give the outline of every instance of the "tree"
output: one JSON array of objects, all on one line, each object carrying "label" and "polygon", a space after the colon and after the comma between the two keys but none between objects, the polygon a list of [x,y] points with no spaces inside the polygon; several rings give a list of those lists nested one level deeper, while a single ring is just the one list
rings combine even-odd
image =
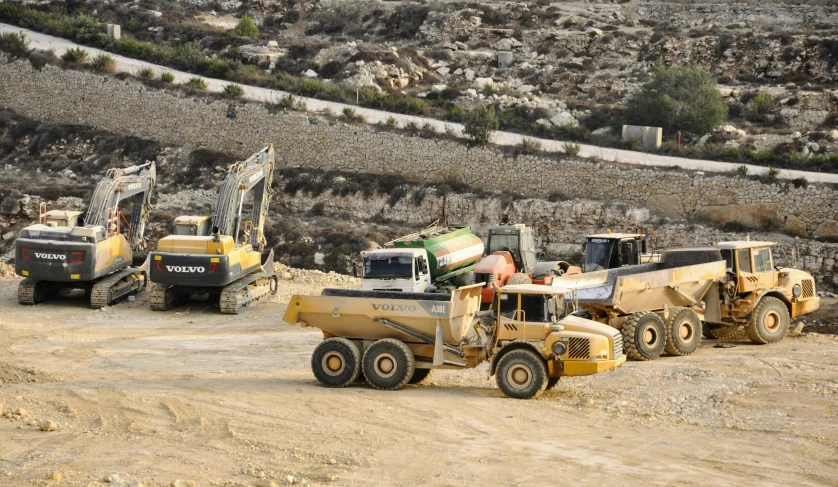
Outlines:
[{"label": "tree", "polygon": [[21,32],[20,34],[12,33],[6,33],[0,34],[0,51],[6,52],[11,59],[15,59],[25,57],[29,48],[29,44],[26,40],[25,34]]},{"label": "tree", "polygon": [[463,125],[464,126],[463,133],[473,142],[477,144],[485,144],[489,142],[493,132],[499,128],[499,123],[493,106],[486,107],[482,105],[467,113],[464,118]]},{"label": "tree", "polygon": [[247,37],[259,37],[259,31],[252,19],[249,15],[245,14],[246,15],[242,16],[235,28],[235,33],[240,36]]},{"label": "tree", "polygon": [[627,104],[626,113],[627,120],[632,124],[644,126],[660,126],[668,133],[683,131],[699,134],[707,133],[723,123],[727,115],[727,108],[717,88],[716,80],[708,73],[698,68],[680,67],[658,67],[652,80],[644,85],[641,90],[631,96]]},{"label": "tree", "polygon": [[752,101],[747,111],[746,116],[749,121],[756,123],[765,122],[767,119],[767,115],[774,109],[775,101],[772,96],[760,91]]}]

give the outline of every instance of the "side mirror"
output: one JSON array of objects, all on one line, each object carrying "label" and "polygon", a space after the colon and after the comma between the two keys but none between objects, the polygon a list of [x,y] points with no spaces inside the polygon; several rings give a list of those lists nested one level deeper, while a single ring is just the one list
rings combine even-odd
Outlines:
[{"label": "side mirror", "polygon": [[548,311],[550,314],[555,316],[557,313],[557,305],[556,298],[554,297],[550,297],[552,298],[549,298],[547,303],[548,307]]},{"label": "side mirror", "polygon": [[543,252],[538,252],[537,254],[537,258],[539,261],[544,260],[545,256],[545,253]]}]

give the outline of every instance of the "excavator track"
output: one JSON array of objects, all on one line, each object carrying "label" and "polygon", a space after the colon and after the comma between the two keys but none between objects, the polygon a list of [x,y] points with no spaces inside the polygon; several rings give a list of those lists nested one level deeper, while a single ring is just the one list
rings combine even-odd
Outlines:
[{"label": "excavator track", "polygon": [[129,267],[106,277],[100,280],[93,285],[90,294],[90,307],[94,309],[99,309],[112,304],[119,299],[131,294],[135,294],[142,291],[146,287],[148,280],[145,270],[141,268]]},{"label": "excavator track", "polygon": [[239,314],[247,307],[252,306],[263,300],[276,294],[278,285],[278,278],[274,273],[261,272],[248,275],[241,278],[224,287],[221,292],[220,299],[220,309],[222,314]]},{"label": "excavator track", "polygon": [[161,284],[154,284],[151,288],[149,294],[149,300],[150,308],[155,311],[165,311],[170,309],[175,306],[177,299],[177,295],[176,286]]},{"label": "excavator track", "polygon": [[40,281],[33,279],[26,278],[21,281],[18,288],[18,302],[23,305],[33,305],[41,301],[41,298],[38,287]]}]

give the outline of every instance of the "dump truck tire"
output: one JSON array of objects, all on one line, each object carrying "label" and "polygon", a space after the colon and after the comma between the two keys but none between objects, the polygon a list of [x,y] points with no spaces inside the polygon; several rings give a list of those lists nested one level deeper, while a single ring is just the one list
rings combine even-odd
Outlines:
[{"label": "dump truck tire", "polygon": [[716,339],[722,339],[729,338],[737,334],[739,330],[739,326],[726,326],[722,325],[705,323],[702,329],[702,333],[705,338]]},{"label": "dump truck tire", "polygon": [[428,377],[431,373],[433,369],[421,369],[417,368],[408,382],[408,384],[419,384]]},{"label": "dump truck tire", "polygon": [[544,391],[553,389],[560,381],[561,377],[549,377]]},{"label": "dump truck tire", "polygon": [[499,388],[508,397],[519,399],[530,399],[546,388],[548,381],[548,373],[546,365],[542,357],[528,349],[517,349],[510,351],[501,357],[498,363],[496,371],[496,381]]},{"label": "dump truck tire", "polygon": [[346,338],[329,338],[318,345],[313,353],[311,363],[313,373],[319,382],[328,387],[343,387],[355,381],[360,373],[361,365],[361,354],[358,346]]},{"label": "dump truck tire", "polygon": [[790,323],[789,313],[785,303],[776,298],[768,296],[761,299],[754,309],[751,320],[745,328],[745,331],[748,337],[753,343],[760,344],[766,344],[778,342],[784,338],[788,331]]},{"label": "dump truck tire", "polygon": [[657,359],[664,350],[666,343],[666,331],[664,322],[655,312],[639,312],[631,315],[625,323],[622,331],[624,340],[624,345],[627,356],[632,359],[644,361]]},{"label": "dump truck tire", "polygon": [[363,358],[363,372],[369,384],[376,389],[385,390],[397,390],[402,388],[413,376],[415,369],[415,359],[410,349],[402,341],[387,338],[376,341],[365,351]]},{"label": "dump truck tire", "polygon": [[532,284],[532,280],[527,274],[523,273],[515,273],[508,279],[507,283],[508,285],[525,284]]},{"label": "dump truck tire", "polygon": [[670,309],[669,317],[666,321],[666,343],[665,350],[669,355],[678,356],[683,356],[691,354],[697,350],[701,342],[702,332],[702,324],[700,318],[694,310],[684,307]]}]

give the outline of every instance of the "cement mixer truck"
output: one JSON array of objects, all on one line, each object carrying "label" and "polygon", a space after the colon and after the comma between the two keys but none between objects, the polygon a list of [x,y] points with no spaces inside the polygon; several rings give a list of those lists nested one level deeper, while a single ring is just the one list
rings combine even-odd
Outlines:
[{"label": "cement mixer truck", "polygon": [[432,226],[422,231],[399,238],[385,244],[385,248],[366,252],[362,254],[363,267],[362,290],[382,291],[397,291],[414,293],[435,292],[449,292],[457,287],[471,283],[474,267],[483,254],[484,246],[481,239],[473,233],[469,227],[441,226]]}]

